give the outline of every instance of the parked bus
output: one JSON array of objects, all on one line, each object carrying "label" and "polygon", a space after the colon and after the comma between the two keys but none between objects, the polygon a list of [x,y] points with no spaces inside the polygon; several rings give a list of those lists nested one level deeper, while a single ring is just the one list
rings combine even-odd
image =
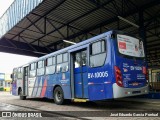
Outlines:
[{"label": "parked bus", "polygon": [[97,36],[84,41],[63,49],[57,51],[39,58],[38,59],[20,67],[14,68],[12,78],[13,78],[12,85],[12,95],[19,95],[21,99],[26,99],[26,97],[44,97],[54,99],[56,104],[63,104],[66,99],[70,99],[76,102],[81,102],[101,100],[120,98],[125,97],[146,94],[148,93],[148,85],[146,79],[146,66],[144,49],[143,42],[140,38],[137,38],[124,32],[118,31],[110,31]]}]

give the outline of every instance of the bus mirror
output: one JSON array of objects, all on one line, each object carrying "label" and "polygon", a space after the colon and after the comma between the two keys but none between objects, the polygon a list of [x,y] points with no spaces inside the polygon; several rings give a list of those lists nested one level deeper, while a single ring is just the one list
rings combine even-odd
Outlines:
[{"label": "bus mirror", "polygon": [[13,78],[13,74],[12,75],[11,73],[10,78]]}]

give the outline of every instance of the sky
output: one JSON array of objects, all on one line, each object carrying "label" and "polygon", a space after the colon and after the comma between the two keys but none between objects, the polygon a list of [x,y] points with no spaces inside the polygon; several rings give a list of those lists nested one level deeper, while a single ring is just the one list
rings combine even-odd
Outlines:
[{"label": "sky", "polygon": [[0,18],[3,14],[13,2],[15,0],[0,0]]},{"label": "sky", "polygon": [[33,57],[32,57],[20,55],[12,54],[8,53],[4,53],[0,52],[0,73],[12,73],[12,71],[14,67],[18,67],[24,64],[28,63],[28,62],[33,60],[37,58]]},{"label": "sky", "polygon": [[[33,57],[19,55],[6,53],[5,53],[0,52],[0,73],[12,73],[13,68],[16,67],[20,66],[24,64],[28,63],[28,62],[33,60],[37,58]],[[12,3],[14,0],[0,0],[0,18]]]}]

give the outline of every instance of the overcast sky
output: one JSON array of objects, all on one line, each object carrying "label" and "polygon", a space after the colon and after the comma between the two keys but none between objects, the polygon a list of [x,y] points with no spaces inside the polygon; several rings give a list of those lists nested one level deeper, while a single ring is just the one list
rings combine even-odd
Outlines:
[{"label": "overcast sky", "polygon": [[0,16],[4,15],[3,14],[8,8],[12,3],[14,0],[0,0]]},{"label": "overcast sky", "polygon": [[[0,73],[11,73],[13,68],[16,67],[23,65],[23,64],[27,63],[32,60],[36,58],[32,57],[26,56],[11,54],[7,53],[4,53],[0,52]],[[14,0],[0,0],[0,16],[4,15],[3,14],[8,8],[10,6]]]}]

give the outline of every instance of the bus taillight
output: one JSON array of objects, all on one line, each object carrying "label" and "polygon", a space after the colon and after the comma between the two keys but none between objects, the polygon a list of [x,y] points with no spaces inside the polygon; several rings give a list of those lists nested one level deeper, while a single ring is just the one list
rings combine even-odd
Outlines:
[{"label": "bus taillight", "polygon": [[147,72],[146,67],[143,66],[142,69],[143,74],[145,74],[146,76]]},{"label": "bus taillight", "polygon": [[113,67],[115,68],[115,72],[116,82],[118,86],[123,87],[122,76],[121,71],[117,66]]}]

